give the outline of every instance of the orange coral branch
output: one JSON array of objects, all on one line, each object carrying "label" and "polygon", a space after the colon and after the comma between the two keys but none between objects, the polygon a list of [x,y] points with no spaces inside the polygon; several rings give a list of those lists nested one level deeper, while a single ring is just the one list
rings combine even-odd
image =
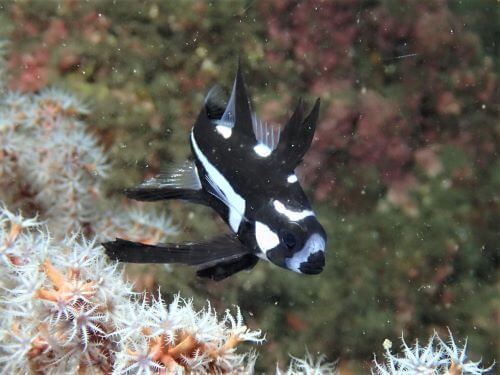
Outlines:
[{"label": "orange coral branch", "polygon": [[241,341],[238,334],[232,334],[223,346],[221,347],[220,352],[224,352],[231,349],[235,348]]},{"label": "orange coral branch", "polygon": [[[54,286],[55,291],[44,289],[39,289],[36,294],[36,298],[42,299],[54,302],[61,301],[69,301],[78,293],[82,295],[88,295],[92,294],[95,283],[91,281],[84,284],[76,290],[74,285],[71,282],[67,281],[65,276],[51,264],[49,260],[46,260],[43,264],[43,270]],[[70,270],[70,277],[75,276],[74,272]]]},{"label": "orange coral branch", "polygon": [[161,358],[164,353],[164,340],[163,335],[154,338],[151,345],[150,343],[150,354],[153,361],[157,361]]},{"label": "orange coral branch", "polygon": [[56,291],[51,291],[44,289],[39,289],[36,293],[35,297],[39,299],[47,300],[48,301],[57,302],[59,298],[59,293],[55,292]]},{"label": "orange coral branch", "polygon": [[462,373],[462,372],[459,366],[457,366],[455,362],[452,361],[450,368],[448,370],[448,375],[461,375]]},{"label": "orange coral branch", "polygon": [[7,240],[10,243],[14,241],[22,230],[22,226],[18,224],[14,223],[11,223],[11,226],[9,234]]},{"label": "orange coral branch", "polygon": [[31,346],[31,348],[28,353],[28,358],[31,359],[43,353],[43,351],[47,349],[48,345],[48,343],[43,339],[39,337],[37,337],[32,341]]},{"label": "orange coral branch", "polygon": [[195,338],[191,335],[187,335],[179,344],[174,347],[169,349],[168,353],[171,357],[176,358],[180,357],[182,355],[187,355],[191,353],[195,350],[197,342],[196,342]]},{"label": "orange coral branch", "polygon": [[50,280],[53,284],[56,290],[63,290],[65,283],[66,285],[66,281],[63,275],[51,264],[49,260],[46,260],[43,264],[43,268],[45,273]]}]

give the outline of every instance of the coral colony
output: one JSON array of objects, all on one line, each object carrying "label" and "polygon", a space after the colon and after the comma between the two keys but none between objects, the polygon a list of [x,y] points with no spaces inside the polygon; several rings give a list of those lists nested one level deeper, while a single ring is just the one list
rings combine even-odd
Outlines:
[{"label": "coral colony", "polygon": [[233,315],[229,310],[220,319],[209,305],[200,311],[195,311],[191,302],[177,295],[169,305],[159,296],[147,304],[142,295],[133,292],[131,285],[123,281],[122,274],[115,263],[108,263],[99,245],[80,236],[69,237],[56,244],[44,227],[35,219],[26,219],[3,208],[0,211],[0,223],[2,286],[1,354],[0,361],[4,373],[46,372],[51,373],[93,373],[97,370],[102,373],[131,374],[146,374],[159,372],[170,373],[183,373],[193,371],[212,373],[249,372],[255,360],[255,352],[237,353],[235,348],[242,342],[262,343],[263,339],[261,332],[247,329],[238,307]]},{"label": "coral colony", "polygon": [[[241,343],[261,344],[265,339],[261,331],[248,328],[238,307],[219,316],[209,304],[200,310],[195,309],[191,300],[175,295],[168,304],[161,296],[146,298],[144,294],[135,292],[132,285],[125,281],[118,265],[105,257],[99,242],[118,235],[136,240],[158,242],[173,234],[175,230],[168,218],[157,214],[112,207],[104,201],[100,184],[108,169],[107,159],[96,139],[87,132],[85,123],[79,119],[88,110],[71,96],[57,90],[47,90],[35,95],[20,94],[6,91],[0,99],[0,295],[0,374],[28,373],[131,374],[252,373],[257,355],[254,351],[238,352]],[[467,359],[465,346],[459,347],[451,336],[448,344],[434,335],[426,347],[403,345],[403,357],[398,357],[389,351],[391,345],[386,345],[386,363],[375,362],[374,374],[482,374],[489,370]],[[336,372],[334,365],[324,361],[323,356],[316,360],[309,354],[303,359],[293,358],[287,370],[276,369],[276,374],[332,374]]]},{"label": "coral colony", "polygon": [[380,375],[419,374],[423,375],[430,374],[444,374],[449,375],[472,374],[476,375],[487,373],[493,369],[493,365],[486,369],[481,367],[481,361],[474,362],[467,359],[466,350],[467,342],[462,347],[458,346],[450,331],[448,342],[442,340],[435,332],[430,338],[426,346],[422,347],[417,341],[413,347],[408,346],[402,337],[402,356],[398,356],[390,352],[392,344],[389,340],[385,340],[383,345],[385,349],[385,363],[379,363],[375,358],[375,365],[372,370],[372,374]]}]

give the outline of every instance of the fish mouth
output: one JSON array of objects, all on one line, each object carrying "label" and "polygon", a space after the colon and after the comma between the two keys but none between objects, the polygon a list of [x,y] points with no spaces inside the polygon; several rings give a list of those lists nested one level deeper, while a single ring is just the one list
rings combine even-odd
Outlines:
[{"label": "fish mouth", "polygon": [[319,267],[303,266],[301,264],[301,266],[299,269],[302,274],[313,275],[319,274],[323,271],[323,267]]},{"label": "fish mouth", "polygon": [[299,271],[304,274],[308,274],[313,275],[318,274],[322,272],[325,265],[325,257],[323,251],[319,251],[309,255],[309,256],[306,262],[303,262],[300,264]]},{"label": "fish mouth", "polygon": [[326,238],[319,233],[315,233],[310,236],[306,243],[301,250],[295,253],[290,257],[285,259],[286,267],[284,267],[299,273],[310,274],[317,274],[321,272],[325,265],[325,258],[324,251],[326,243]]}]

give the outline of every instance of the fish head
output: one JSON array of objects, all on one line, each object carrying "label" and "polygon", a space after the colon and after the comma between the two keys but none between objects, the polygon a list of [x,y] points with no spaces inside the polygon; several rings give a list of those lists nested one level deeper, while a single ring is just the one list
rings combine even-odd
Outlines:
[{"label": "fish head", "polygon": [[267,170],[267,184],[263,184],[261,188],[263,197],[269,197],[263,201],[256,217],[255,226],[255,237],[259,249],[269,261],[281,267],[303,274],[317,274],[323,271],[325,263],[325,253],[327,238],[325,231],[314,213],[294,171],[301,162],[312,142],[319,113],[320,102],[318,98],[308,116],[304,115],[303,103],[300,99],[291,117],[280,132],[278,140],[268,155],[262,155],[262,168]]},{"label": "fish head", "polygon": [[303,274],[317,274],[323,271],[325,263],[325,253],[327,238],[325,231],[318,220],[297,180],[291,184],[281,184],[281,193],[276,196],[278,186],[270,183],[269,194],[272,198],[261,200],[260,208],[256,210],[254,235],[258,250],[262,257],[281,267]]}]

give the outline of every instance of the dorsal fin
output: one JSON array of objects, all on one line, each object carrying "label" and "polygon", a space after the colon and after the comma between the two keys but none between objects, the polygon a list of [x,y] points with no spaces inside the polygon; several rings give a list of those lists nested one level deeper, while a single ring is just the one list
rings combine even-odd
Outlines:
[{"label": "dorsal fin", "polygon": [[211,120],[221,120],[226,110],[227,106],[226,98],[225,94],[223,90],[220,86],[216,84],[210,89],[205,98],[204,102],[208,118]]},{"label": "dorsal fin", "polygon": [[236,82],[234,82],[233,85],[232,91],[228,102],[222,116],[221,115],[220,121],[221,125],[222,125],[233,128],[235,124],[235,117],[236,119],[235,112],[236,111],[235,104],[235,88]]},{"label": "dorsal fin", "polygon": [[220,125],[230,127],[237,133],[249,136],[252,136],[252,119],[250,102],[245,87],[240,63],[238,63],[238,67],[231,94],[225,110],[217,124]]},{"label": "dorsal fin", "polygon": [[317,120],[319,114],[320,100],[318,97],[311,111],[307,117],[303,120],[303,101],[300,99],[294,112],[282,132],[280,142],[277,148],[277,159],[283,164],[292,169],[293,169],[298,165],[309,148],[313,139]]},{"label": "dorsal fin", "polygon": [[257,113],[252,113],[252,121],[253,129],[257,143],[254,149],[257,154],[263,157],[269,156],[277,147],[279,143],[280,135],[280,128],[263,121],[255,114]]},{"label": "dorsal fin", "polygon": [[296,108],[290,119],[286,125],[285,130],[286,128],[285,133],[287,134],[292,131],[295,130],[299,129],[304,117],[304,106],[303,99],[299,98]]}]

